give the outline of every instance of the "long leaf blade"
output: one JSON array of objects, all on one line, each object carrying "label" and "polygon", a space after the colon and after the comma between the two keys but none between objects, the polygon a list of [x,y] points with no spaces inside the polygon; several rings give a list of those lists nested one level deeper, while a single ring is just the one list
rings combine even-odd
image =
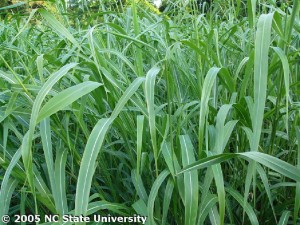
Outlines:
[{"label": "long leaf blade", "polygon": [[81,97],[91,92],[100,86],[102,84],[100,84],[96,82],[87,81],[77,85],[73,86],[62,91],[49,100],[42,108],[39,113],[37,120],[37,123],[45,118],[50,116],[58,111],[63,109]]}]

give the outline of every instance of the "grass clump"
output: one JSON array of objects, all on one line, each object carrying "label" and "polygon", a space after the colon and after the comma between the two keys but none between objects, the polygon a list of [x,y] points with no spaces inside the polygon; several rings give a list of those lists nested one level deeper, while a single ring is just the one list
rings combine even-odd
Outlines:
[{"label": "grass clump", "polygon": [[299,62],[299,2],[278,5],[271,1],[239,1],[228,4],[215,0],[206,14],[185,9],[195,9],[192,2],[173,1],[161,15],[140,2],[133,1],[113,10],[104,4],[98,12],[84,12],[92,18],[88,24],[63,11],[58,1],[56,14],[41,8],[32,10],[28,15],[13,15],[0,21],[0,90],[0,179],[1,183],[0,200],[0,215],[31,214],[47,215],[52,214],[90,215],[94,214],[127,216],[138,214],[148,217],[147,224],[176,224],[180,225],[217,224],[299,224],[300,193]]}]

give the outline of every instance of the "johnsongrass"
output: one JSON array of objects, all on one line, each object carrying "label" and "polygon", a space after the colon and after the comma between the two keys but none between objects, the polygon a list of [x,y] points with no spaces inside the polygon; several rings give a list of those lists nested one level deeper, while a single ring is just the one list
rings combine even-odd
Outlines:
[{"label": "johnsongrass", "polygon": [[228,4],[215,0],[207,15],[195,13],[192,2],[171,1],[166,14],[158,14],[138,1],[122,6],[122,10],[112,11],[104,3],[101,16],[86,12],[90,16],[94,16],[89,26],[64,14],[54,14],[44,9],[33,10],[28,16],[16,15],[0,20],[0,182],[0,219],[3,215],[28,214],[40,214],[44,224],[44,215],[107,215],[130,216],[138,214],[148,217],[147,224],[180,225],[225,224],[298,224],[300,204],[300,99],[299,84],[300,56],[299,1],[295,0],[292,4],[279,7],[270,0],[255,1],[251,0]]}]

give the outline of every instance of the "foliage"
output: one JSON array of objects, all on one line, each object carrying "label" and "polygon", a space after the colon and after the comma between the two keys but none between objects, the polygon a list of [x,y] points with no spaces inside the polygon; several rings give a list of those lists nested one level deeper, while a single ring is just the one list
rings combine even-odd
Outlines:
[{"label": "foliage", "polygon": [[103,215],[131,215],[138,214],[148,216],[147,224],[176,224],[180,225],[217,224],[300,224],[300,119],[299,89],[300,51],[299,3],[277,5],[275,1],[267,0],[231,1],[227,4],[220,0],[215,0],[206,14],[195,11],[190,2],[175,0],[163,14],[159,14],[143,4],[134,1],[119,8],[106,4],[101,4],[101,10],[93,12],[83,8],[80,15],[67,12],[62,1],[55,2],[55,13],[43,8],[31,10],[27,16],[13,15],[0,21],[0,182],[0,215],[33,214],[47,215],[52,214],[91,215],[95,213]]}]

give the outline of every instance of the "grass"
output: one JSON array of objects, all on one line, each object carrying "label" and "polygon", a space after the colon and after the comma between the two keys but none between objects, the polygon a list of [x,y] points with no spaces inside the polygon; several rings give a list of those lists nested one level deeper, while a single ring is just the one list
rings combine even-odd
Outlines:
[{"label": "grass", "polygon": [[[94,214],[128,216],[136,214],[147,216],[147,224],[177,225],[223,224],[300,224],[300,153],[299,82],[300,56],[299,1],[278,6],[270,0],[233,2],[226,4],[222,1],[215,0],[209,12],[205,14],[190,12],[193,3],[171,2],[167,11],[161,15],[136,1],[114,10],[108,5],[102,5],[101,12],[85,12],[89,17],[89,24],[59,10],[56,14],[43,9],[34,10],[27,14],[6,15],[0,22],[0,183],[0,215],[30,214],[49,215],[57,214],[90,215]],[[61,2],[57,2],[57,9],[62,11]]]}]

